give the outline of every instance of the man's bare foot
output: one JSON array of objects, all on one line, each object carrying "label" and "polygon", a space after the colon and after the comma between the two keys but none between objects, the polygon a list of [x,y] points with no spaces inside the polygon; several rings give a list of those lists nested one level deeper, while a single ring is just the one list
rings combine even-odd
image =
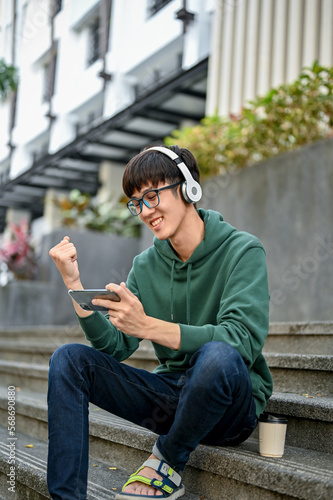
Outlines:
[{"label": "man's bare foot", "polygon": [[[162,497],[162,493],[151,486],[137,481],[130,484],[124,488],[123,492],[126,493],[149,496]],[[144,467],[138,474],[149,479],[161,479],[161,476],[154,470],[149,467]],[[148,459],[157,459],[157,457],[152,453]]]}]

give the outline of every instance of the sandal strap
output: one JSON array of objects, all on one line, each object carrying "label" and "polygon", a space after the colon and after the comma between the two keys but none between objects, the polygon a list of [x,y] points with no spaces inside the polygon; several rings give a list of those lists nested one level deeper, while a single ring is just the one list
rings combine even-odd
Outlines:
[{"label": "sandal strap", "polygon": [[145,463],[144,461],[143,467],[147,466],[151,468],[157,472],[164,477],[170,479],[174,484],[174,485],[178,487],[181,483],[181,476],[173,469],[165,461],[156,459],[148,459]]},{"label": "sandal strap", "polygon": [[[128,481],[123,485],[122,491],[130,484],[136,481],[140,482],[144,484],[149,485],[159,490],[163,493],[172,494],[175,488],[180,486],[181,482],[181,478],[179,474],[170,467],[166,462],[155,459],[148,459],[135,473],[131,475]],[[162,479],[152,478],[154,479],[149,479],[139,474],[140,471],[146,466],[151,468],[157,472],[162,476]]]},{"label": "sandal strap", "polygon": [[160,491],[163,493],[172,494],[174,490],[174,489],[171,485],[172,483],[166,478],[161,479],[163,480],[158,480],[157,478],[151,479],[149,479],[145,477],[138,474],[133,474],[130,478],[124,485],[122,489],[122,492],[125,488],[125,487],[132,483],[137,481],[142,483],[151,486]]}]

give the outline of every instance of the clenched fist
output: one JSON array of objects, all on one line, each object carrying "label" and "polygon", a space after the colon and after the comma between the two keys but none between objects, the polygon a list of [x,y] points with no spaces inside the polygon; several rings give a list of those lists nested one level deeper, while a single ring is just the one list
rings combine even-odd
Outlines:
[{"label": "clenched fist", "polygon": [[73,243],[70,242],[70,238],[66,235],[61,242],[52,248],[49,252],[49,254],[55,263],[62,277],[65,284],[68,289],[83,289],[80,279],[80,275],[78,267],[77,258],[77,252],[76,248]]}]

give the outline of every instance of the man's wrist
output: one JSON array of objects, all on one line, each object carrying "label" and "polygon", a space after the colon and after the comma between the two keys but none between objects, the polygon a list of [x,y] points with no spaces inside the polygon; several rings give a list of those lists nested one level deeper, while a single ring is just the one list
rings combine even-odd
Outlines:
[{"label": "man's wrist", "polygon": [[152,317],[148,317],[147,326],[143,333],[142,338],[152,341],[170,348],[174,350],[179,350],[181,343],[181,333],[180,326],[176,323],[169,322],[157,319]]},{"label": "man's wrist", "polygon": [[84,288],[80,280],[70,281],[66,280],[66,282],[64,279],[65,286],[66,286],[68,290],[80,290],[84,289]]}]

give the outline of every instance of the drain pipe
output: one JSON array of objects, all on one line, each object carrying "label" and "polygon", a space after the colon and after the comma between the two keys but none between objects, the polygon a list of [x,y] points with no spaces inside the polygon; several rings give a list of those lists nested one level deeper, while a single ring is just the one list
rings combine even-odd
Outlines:
[{"label": "drain pipe", "polygon": [[[17,89],[11,93],[10,98],[10,111],[9,134],[9,139],[7,144],[10,150],[9,154],[10,158],[15,147],[12,142],[13,129],[15,125],[16,110],[17,96]],[[13,0],[13,9],[12,32],[12,42],[11,59],[11,63],[15,68],[16,58],[16,37],[17,19],[16,21],[17,15],[17,0]]]},{"label": "drain pipe", "polygon": [[107,83],[112,79],[112,75],[106,72],[106,55],[108,50],[109,40],[110,25],[111,7],[111,0],[101,0],[99,8],[100,26],[99,41],[100,55],[103,61],[103,67],[98,76],[100,76],[103,80],[103,90],[105,90]]}]

